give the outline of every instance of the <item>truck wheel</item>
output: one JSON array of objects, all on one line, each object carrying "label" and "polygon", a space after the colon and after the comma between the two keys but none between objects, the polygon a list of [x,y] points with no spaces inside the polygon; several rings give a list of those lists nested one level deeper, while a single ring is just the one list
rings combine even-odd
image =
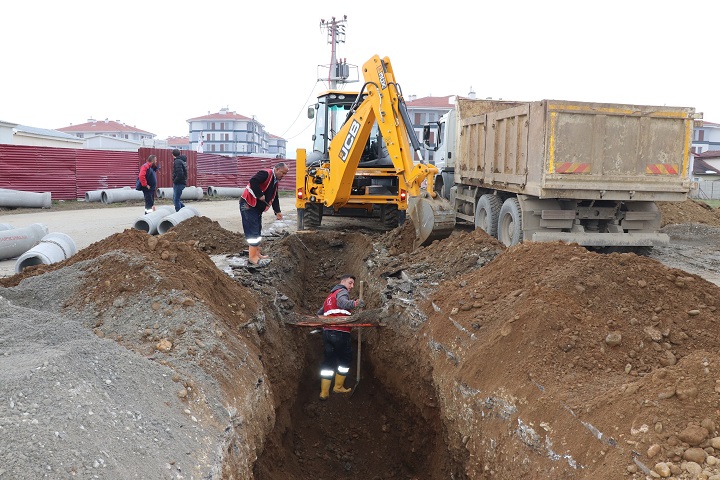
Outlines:
[{"label": "truck wheel", "polygon": [[514,197],[505,200],[500,210],[499,214],[497,232],[497,237],[504,245],[509,246],[517,245],[523,241],[523,237],[521,211],[518,199]]},{"label": "truck wheel", "polygon": [[305,228],[318,228],[321,224],[322,220],[323,206],[322,204],[315,204],[307,203],[305,208],[303,221]]},{"label": "truck wheel", "polygon": [[481,229],[491,236],[497,238],[498,224],[499,213],[502,207],[502,201],[498,196],[489,194],[483,194],[478,201],[476,207],[474,224],[476,229]]}]

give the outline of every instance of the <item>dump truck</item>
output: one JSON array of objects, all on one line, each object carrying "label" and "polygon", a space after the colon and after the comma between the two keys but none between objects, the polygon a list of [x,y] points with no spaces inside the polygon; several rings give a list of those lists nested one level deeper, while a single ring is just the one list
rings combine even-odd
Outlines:
[{"label": "dump truck", "polygon": [[423,126],[423,144],[433,151],[438,172],[434,182],[436,190],[451,201],[457,221],[472,223],[508,246],[527,241],[563,241],[597,249],[646,251],[654,246],[669,243],[668,235],[660,233],[661,214],[656,201],[684,201],[693,184],[687,174],[694,121],[698,116],[693,108],[599,103],[552,100],[525,102],[458,98],[455,107],[438,121]]},{"label": "dump truck", "polygon": [[378,217],[386,229],[396,228],[404,222],[407,213],[412,220],[415,231],[415,246],[424,245],[451,235],[455,225],[454,213],[448,201],[434,191],[433,182],[438,171],[436,167],[414,159],[414,153],[419,152],[422,147],[412,127],[400,86],[396,81],[390,58],[374,55],[361,67],[365,82],[359,92],[332,90],[319,94],[317,103],[309,108],[308,117],[316,119],[312,150],[297,149],[296,199],[298,229],[319,228],[325,215],[357,217],[360,223]]}]

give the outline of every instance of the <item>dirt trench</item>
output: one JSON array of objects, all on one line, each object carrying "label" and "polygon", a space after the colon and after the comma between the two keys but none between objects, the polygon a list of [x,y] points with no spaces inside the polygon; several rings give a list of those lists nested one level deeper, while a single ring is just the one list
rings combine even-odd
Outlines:
[{"label": "dirt trench", "polygon": [[[303,478],[536,479],[645,478],[649,471],[669,472],[681,479],[720,476],[719,368],[717,359],[718,287],[695,275],[634,254],[599,255],[578,246],[555,243],[524,244],[507,249],[480,231],[458,229],[448,238],[411,252],[413,229],[405,227],[383,234],[356,228],[269,235],[264,248],[274,258],[269,267],[218,269],[209,256],[241,257],[244,241],[208,219],[198,216],[157,238],[132,229],[95,243],[59,265],[33,267],[23,274],[1,280],[0,324],[7,344],[42,347],[49,342],[55,355],[37,368],[67,372],[65,383],[90,385],[72,401],[96,406],[67,425],[62,407],[66,393],[39,403],[0,409],[0,421],[9,444],[22,448],[24,457],[8,454],[1,459],[31,479],[46,471],[91,471],[98,456],[109,478],[164,478],[173,471],[188,478],[247,479]],[[334,395],[325,403],[319,401],[320,336],[285,322],[294,314],[313,314],[342,273],[352,273],[365,282],[364,299],[386,327],[363,330],[361,380],[356,396]],[[86,351],[107,351],[106,359],[127,353],[133,362],[107,361],[113,378],[99,377],[83,355],[67,359],[56,352],[81,334],[28,336],[44,317],[33,312],[57,313],[45,320],[64,332],[69,319],[85,328]],[[44,377],[24,375],[24,358],[6,346],[3,361],[18,368],[5,368],[4,397],[28,399],[54,393]],[[119,435],[88,438],[70,426],[100,420]],[[44,431],[28,430],[22,422],[36,408],[50,422]],[[700,240],[717,238],[717,227],[691,230]],[[116,409],[145,411],[145,417],[116,418]],[[42,445],[58,441],[61,432],[62,442],[50,459]],[[112,396],[92,393],[122,387]],[[347,384],[354,385],[356,371],[351,370]],[[147,453],[139,463],[137,450]]]},{"label": "dirt trench", "polygon": [[[278,401],[275,427],[267,439],[263,452],[255,463],[254,475],[257,480],[334,478],[349,479],[385,479],[450,478],[456,471],[444,440],[443,423],[438,410],[429,376],[417,371],[416,361],[391,330],[380,327],[363,328],[359,384],[357,378],[357,328],[353,333],[354,360],[345,384],[358,389],[352,394],[332,394],[328,401],[319,401],[319,369],[322,353],[322,339],[318,328],[286,326],[299,353],[295,358],[305,358],[299,376],[285,370],[294,368],[281,361],[268,365]],[[281,248],[274,250],[274,257],[283,257],[283,289],[295,306],[294,313],[313,314],[322,303],[327,293],[343,272],[356,275],[358,282],[365,281],[364,296],[368,309],[381,308],[386,302],[384,280],[370,277],[365,261],[374,248],[368,237],[360,233],[341,233],[321,232],[296,235],[285,239]],[[279,351],[270,355],[281,360],[286,344],[271,342]],[[351,298],[357,298],[358,288],[351,292]]]}]

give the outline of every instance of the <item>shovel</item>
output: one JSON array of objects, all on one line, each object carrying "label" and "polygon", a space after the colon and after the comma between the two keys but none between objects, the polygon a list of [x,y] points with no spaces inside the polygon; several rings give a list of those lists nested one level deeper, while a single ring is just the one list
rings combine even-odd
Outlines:
[{"label": "shovel", "polygon": [[[360,373],[361,351],[362,328],[359,327],[357,337],[357,353],[356,376],[356,383],[353,389],[348,398],[352,398],[357,389],[360,382]],[[363,295],[364,281],[361,280],[359,283],[359,299],[363,300]]]}]

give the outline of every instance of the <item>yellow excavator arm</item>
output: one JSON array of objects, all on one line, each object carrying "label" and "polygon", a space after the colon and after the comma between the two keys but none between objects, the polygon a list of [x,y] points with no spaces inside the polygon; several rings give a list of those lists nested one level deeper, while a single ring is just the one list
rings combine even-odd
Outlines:
[{"label": "yellow excavator arm", "polygon": [[[298,149],[296,202],[299,228],[304,228],[304,221],[310,226],[319,226],[325,207],[335,214],[343,209],[369,212],[379,206],[385,225],[391,225],[393,220],[408,211],[416,231],[416,245],[429,243],[433,240],[448,237],[455,226],[454,212],[451,205],[434,191],[434,179],[438,171],[435,166],[413,161],[413,152],[421,149],[411,124],[400,86],[396,82],[390,59],[375,55],[362,66],[364,85],[357,95],[333,90],[319,97],[313,159],[308,159],[305,149]],[[346,117],[336,134],[333,130],[340,105],[346,113]],[[379,163],[367,162],[373,158],[379,159]]]},{"label": "yellow excavator arm", "polygon": [[375,55],[363,65],[362,69],[365,82],[364,88],[367,94],[346,121],[329,146],[330,172],[334,172],[329,177],[326,186],[325,202],[327,206],[344,205],[349,199],[353,182],[361,156],[370,135],[373,125],[376,121],[401,184],[400,188],[407,191],[411,197],[419,195],[422,182],[428,180],[427,192],[433,198],[437,196],[432,187],[434,176],[438,171],[436,167],[420,163],[413,165],[413,152],[409,140],[411,134],[414,139],[414,132],[408,129],[402,112],[406,111],[403,98],[395,79],[389,57],[383,59]]}]

